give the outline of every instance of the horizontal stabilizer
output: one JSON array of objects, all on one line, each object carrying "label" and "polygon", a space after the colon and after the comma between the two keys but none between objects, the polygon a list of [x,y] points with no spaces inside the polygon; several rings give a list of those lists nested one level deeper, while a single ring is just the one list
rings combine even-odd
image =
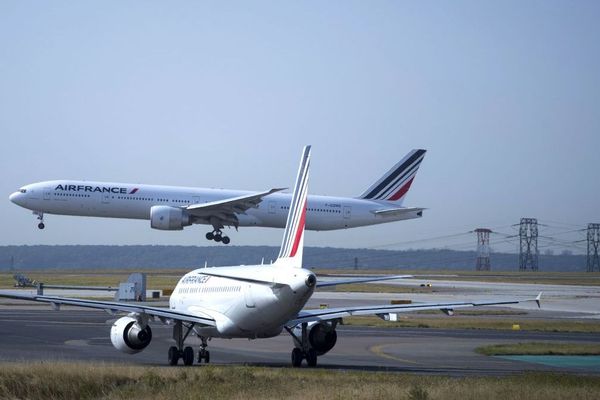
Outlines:
[{"label": "horizontal stabilizer", "polygon": [[426,208],[410,207],[404,207],[402,208],[392,208],[390,209],[376,210],[372,212],[376,215],[383,216],[391,216],[396,217],[404,215],[408,216],[412,214],[412,218],[421,217],[423,212]]},{"label": "horizontal stabilizer", "polygon": [[275,277],[258,277],[255,269],[249,269],[246,271],[237,267],[230,268],[228,267],[218,267],[212,268],[202,269],[198,271],[199,274],[216,277],[257,284],[262,284],[271,287],[278,287],[289,286],[285,283],[277,282]]}]

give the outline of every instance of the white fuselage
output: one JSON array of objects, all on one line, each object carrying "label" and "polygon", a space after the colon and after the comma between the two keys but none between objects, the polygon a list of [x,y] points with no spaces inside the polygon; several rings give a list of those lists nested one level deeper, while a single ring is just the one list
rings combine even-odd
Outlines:
[{"label": "white fuselage", "polygon": [[[56,180],[36,183],[25,186],[10,196],[10,200],[23,207],[41,213],[64,215],[136,219],[150,219],[150,210],[152,206],[164,205],[175,207],[182,207],[232,198],[253,193],[249,191],[230,190],[103,182]],[[308,196],[306,223],[306,230],[335,230],[383,223],[420,217],[420,213],[404,213],[397,215],[379,215],[376,211],[399,207],[395,203],[343,197],[321,196]],[[252,226],[284,228],[291,199],[291,193],[275,193],[265,197],[259,205],[238,216],[240,226]],[[209,224],[208,220],[196,219],[192,223]]]},{"label": "white fuselage", "polygon": [[[228,338],[260,338],[273,337],[280,334],[285,323],[289,322],[304,306],[313,292],[315,279],[310,286],[306,284],[307,278],[313,274],[308,270],[297,268],[292,269],[269,265],[225,267],[199,269],[189,272],[180,279],[170,298],[170,309],[203,317],[213,318],[216,322],[216,326],[195,328],[200,336]],[[213,276],[202,274],[207,271],[219,273],[232,272],[266,282],[277,282],[280,284],[255,283],[247,281]]]}]

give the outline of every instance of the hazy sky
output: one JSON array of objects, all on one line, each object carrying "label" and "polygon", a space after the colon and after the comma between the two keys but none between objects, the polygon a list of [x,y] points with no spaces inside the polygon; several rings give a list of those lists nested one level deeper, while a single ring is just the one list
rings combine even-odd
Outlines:
[{"label": "hazy sky", "polygon": [[[307,232],[307,245],[393,248],[446,246],[463,249],[475,247],[475,237],[464,235],[437,241],[424,239],[464,232],[483,225],[511,235],[520,217],[536,217],[548,225],[539,232],[565,242],[583,239],[582,232],[563,233],[599,221],[600,83],[600,3],[596,1],[361,1],[295,2],[1,1],[0,6],[0,131],[2,147],[0,193],[0,244],[213,244],[204,239],[207,226],[192,226],[181,232],[153,231],[145,221],[46,216],[46,229],[40,232],[31,213],[9,202],[8,195],[26,183],[64,178],[262,190],[293,184],[302,145],[313,144],[310,193],[357,196],[413,147],[429,149],[405,204],[429,208],[422,219],[336,232]],[[229,233],[234,244],[280,245],[282,230],[251,228]],[[515,250],[515,241],[491,243],[497,249]]]}]

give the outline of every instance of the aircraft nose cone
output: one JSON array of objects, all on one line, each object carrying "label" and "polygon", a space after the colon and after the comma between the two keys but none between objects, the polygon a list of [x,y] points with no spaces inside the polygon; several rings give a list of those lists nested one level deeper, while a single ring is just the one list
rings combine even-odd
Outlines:
[{"label": "aircraft nose cone", "polygon": [[19,192],[14,192],[9,196],[9,200],[14,203],[20,205],[20,197],[21,193]]}]

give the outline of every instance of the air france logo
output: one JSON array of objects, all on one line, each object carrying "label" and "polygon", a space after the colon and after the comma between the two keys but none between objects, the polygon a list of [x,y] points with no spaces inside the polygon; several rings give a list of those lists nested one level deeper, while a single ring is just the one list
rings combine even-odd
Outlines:
[{"label": "air france logo", "polygon": [[192,276],[187,276],[180,282],[183,284],[202,284],[207,282],[210,278],[210,276],[204,275],[190,275]]},{"label": "air france logo", "polygon": [[103,193],[126,194],[135,194],[140,188],[133,188],[129,193],[127,188],[115,187],[86,186],[84,185],[63,185],[59,184],[55,189],[57,191],[65,191],[88,192],[99,192]]}]

